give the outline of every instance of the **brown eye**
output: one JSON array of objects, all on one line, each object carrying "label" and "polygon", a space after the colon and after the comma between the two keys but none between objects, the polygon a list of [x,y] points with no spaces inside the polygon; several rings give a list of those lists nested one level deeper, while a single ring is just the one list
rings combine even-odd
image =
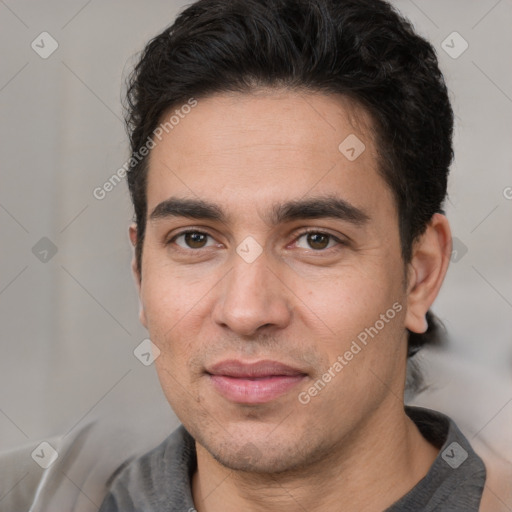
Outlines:
[{"label": "brown eye", "polygon": [[213,245],[214,241],[211,236],[205,233],[197,231],[189,231],[187,232],[183,232],[174,237],[171,241],[175,243],[180,247],[184,249],[201,249]]},{"label": "brown eye", "polygon": [[333,248],[336,246],[340,246],[345,245],[343,241],[331,234],[326,232],[309,230],[298,236],[295,242],[296,247],[311,251],[322,251]]},{"label": "brown eye", "polygon": [[194,248],[202,248],[206,244],[207,236],[207,235],[200,233],[188,233],[184,234],[185,242],[189,247]]},{"label": "brown eye", "polygon": [[331,237],[329,235],[321,233],[309,233],[307,236],[307,241],[310,247],[315,250],[319,250],[327,248]]}]

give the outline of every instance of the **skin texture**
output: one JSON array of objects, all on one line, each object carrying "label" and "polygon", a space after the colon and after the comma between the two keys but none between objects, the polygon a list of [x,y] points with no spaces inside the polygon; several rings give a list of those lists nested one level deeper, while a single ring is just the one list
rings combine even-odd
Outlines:
[{"label": "skin texture", "polygon": [[[437,295],[447,269],[451,247],[447,218],[436,213],[422,238],[415,244],[413,260],[405,267],[401,258],[397,210],[391,191],[377,171],[378,156],[373,143],[371,118],[344,97],[283,90],[260,90],[253,93],[219,94],[198,100],[198,105],[154,147],[150,156],[148,182],[148,220],[143,249],[141,276],[133,265],[141,302],[141,321],[162,354],[154,361],[164,393],[182,423],[197,441],[198,469],[193,477],[193,497],[198,511],[281,510],[340,510],[382,510],[404,495],[425,475],[439,451],[422,437],[402,409],[406,367],[406,330],[425,332],[425,314]],[[289,392],[262,404],[240,404],[226,398],[215,389],[205,369],[228,358],[248,362],[275,360],[298,369],[306,375]],[[270,220],[272,208],[288,200],[339,197],[365,212],[369,220],[359,225],[337,218],[296,219],[275,224]],[[172,216],[150,219],[152,210],[168,198],[202,199],[216,204],[226,215],[225,222]],[[401,308],[339,372],[331,368],[363,330],[374,325],[395,303]],[[349,134],[355,134],[367,148],[351,162],[337,148]],[[263,251],[249,264],[235,251],[250,235]],[[334,376],[306,405],[298,400],[330,367]],[[184,236],[175,238],[185,228],[210,235],[192,249]],[[320,249],[303,233],[306,228],[332,235]],[[132,243],[137,242],[134,225],[129,229]]]}]

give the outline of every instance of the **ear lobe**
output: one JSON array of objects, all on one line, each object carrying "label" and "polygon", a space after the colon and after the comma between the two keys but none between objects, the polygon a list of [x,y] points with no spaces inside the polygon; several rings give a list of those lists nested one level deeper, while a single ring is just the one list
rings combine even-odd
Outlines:
[{"label": "ear lobe", "polygon": [[137,243],[137,229],[136,224],[131,224],[129,228],[129,235],[130,241],[133,247],[132,259],[131,266],[133,276],[137,285],[139,294],[140,294],[141,275],[137,265],[137,262],[135,250]]},{"label": "ear lobe", "polygon": [[143,326],[147,328],[147,322],[141,295],[141,274],[138,267],[136,255],[135,248],[137,244],[137,229],[136,224],[132,224],[129,228],[129,235],[130,241],[133,247],[133,252],[131,266],[132,273],[136,285],[139,298],[139,320]]},{"label": "ear lobe", "polygon": [[129,227],[129,235],[130,241],[134,249],[137,243],[137,225],[134,223],[132,223]]},{"label": "ear lobe", "polygon": [[408,295],[407,300],[407,312],[404,325],[411,331],[417,333],[424,333],[428,327],[425,316],[438,294],[447,271],[451,254],[451,234],[448,220],[443,214],[435,213],[427,227],[425,232],[415,244],[413,250],[413,255],[409,267]]},{"label": "ear lobe", "polygon": [[142,325],[147,329],[147,321],[145,313],[144,307],[141,300],[139,298],[139,320]]}]

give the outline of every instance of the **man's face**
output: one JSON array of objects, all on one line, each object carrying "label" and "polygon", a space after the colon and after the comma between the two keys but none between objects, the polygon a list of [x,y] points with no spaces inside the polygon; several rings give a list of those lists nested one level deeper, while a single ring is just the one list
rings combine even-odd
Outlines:
[{"label": "man's face", "polygon": [[[402,406],[406,343],[404,322],[407,298],[395,203],[390,190],[377,171],[377,157],[368,116],[342,97],[267,90],[256,94],[220,94],[201,100],[154,148],[150,156],[147,192],[148,212],[140,285],[141,319],[161,353],[155,363],[165,395],[184,426],[209,453],[230,468],[280,472],[319,460],[365,432],[368,422]],[[195,218],[186,215],[187,201],[200,201],[211,208],[189,208]]]}]

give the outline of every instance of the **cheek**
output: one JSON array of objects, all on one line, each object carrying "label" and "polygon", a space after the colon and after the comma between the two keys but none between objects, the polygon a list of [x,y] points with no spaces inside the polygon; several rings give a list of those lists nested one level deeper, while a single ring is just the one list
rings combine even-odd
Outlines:
[{"label": "cheek", "polygon": [[144,281],[141,290],[141,297],[150,338],[160,350],[160,356],[155,362],[160,378],[168,379],[165,375],[166,371],[173,375],[180,374],[185,375],[185,364],[187,353],[190,349],[191,345],[198,336],[198,326],[197,313],[199,309],[198,298],[185,287],[179,286],[179,280],[169,278],[162,272],[153,272],[151,276]]},{"label": "cheek", "polygon": [[316,351],[325,354],[328,361],[327,369],[342,357],[343,369],[336,380],[339,386],[348,392],[349,397],[353,393],[358,396],[361,385],[365,382],[364,386],[376,384],[374,374],[381,376],[387,380],[395,370],[400,358],[398,354],[403,341],[405,304],[402,288],[396,272],[383,272],[381,266],[381,271],[359,272],[354,268],[343,273],[343,277],[329,279],[319,286],[310,289],[307,295],[307,307],[304,311],[309,311],[311,331],[315,329],[313,322],[319,325],[316,317],[320,318],[322,324],[328,328],[329,336],[320,338],[316,335]]},{"label": "cheek", "polygon": [[166,276],[164,272],[154,272],[156,278],[148,279],[141,289],[141,297],[144,305],[150,339],[155,343],[160,350],[160,355],[155,361],[155,367],[163,391],[168,401],[174,410],[184,416],[191,400],[198,399],[194,390],[194,376],[190,370],[189,365],[190,356],[194,353],[201,337],[201,330],[202,322],[199,317],[203,303],[200,299],[204,294],[191,292],[189,287],[180,286],[180,280]]},{"label": "cheek", "polygon": [[332,283],[325,287],[322,294],[317,291],[310,293],[308,305],[312,311],[317,312],[323,323],[328,327],[330,335],[326,338],[315,336],[315,352],[325,354],[326,363],[321,374],[317,375],[311,385],[319,379],[331,382],[321,394],[322,398],[315,402],[317,408],[328,414],[335,410],[357,410],[375,403],[382,394],[395,385],[394,380],[399,373],[403,358],[401,354],[404,338],[404,299],[392,280],[368,281],[361,278],[347,279],[342,283]]},{"label": "cheek", "polygon": [[[343,339],[347,335],[354,334],[354,329],[360,329],[374,323],[393,303],[401,298],[399,288],[395,286],[395,281],[386,277],[372,273],[363,274],[353,269],[349,269],[340,273],[342,276],[335,276],[317,281],[314,287],[307,284],[308,291],[302,295],[306,297],[305,304],[337,335],[341,335]],[[301,292],[297,289],[297,295],[300,296]]]},{"label": "cheek", "polygon": [[207,292],[210,287],[208,279],[200,279],[196,276],[192,279],[188,276],[171,268],[167,265],[153,265],[150,271],[146,272],[146,277],[142,280],[141,293],[141,298],[148,321],[148,330],[159,331],[163,328],[169,329],[173,326],[188,321],[186,317],[193,316],[194,311],[200,309],[202,303],[207,297]]}]

